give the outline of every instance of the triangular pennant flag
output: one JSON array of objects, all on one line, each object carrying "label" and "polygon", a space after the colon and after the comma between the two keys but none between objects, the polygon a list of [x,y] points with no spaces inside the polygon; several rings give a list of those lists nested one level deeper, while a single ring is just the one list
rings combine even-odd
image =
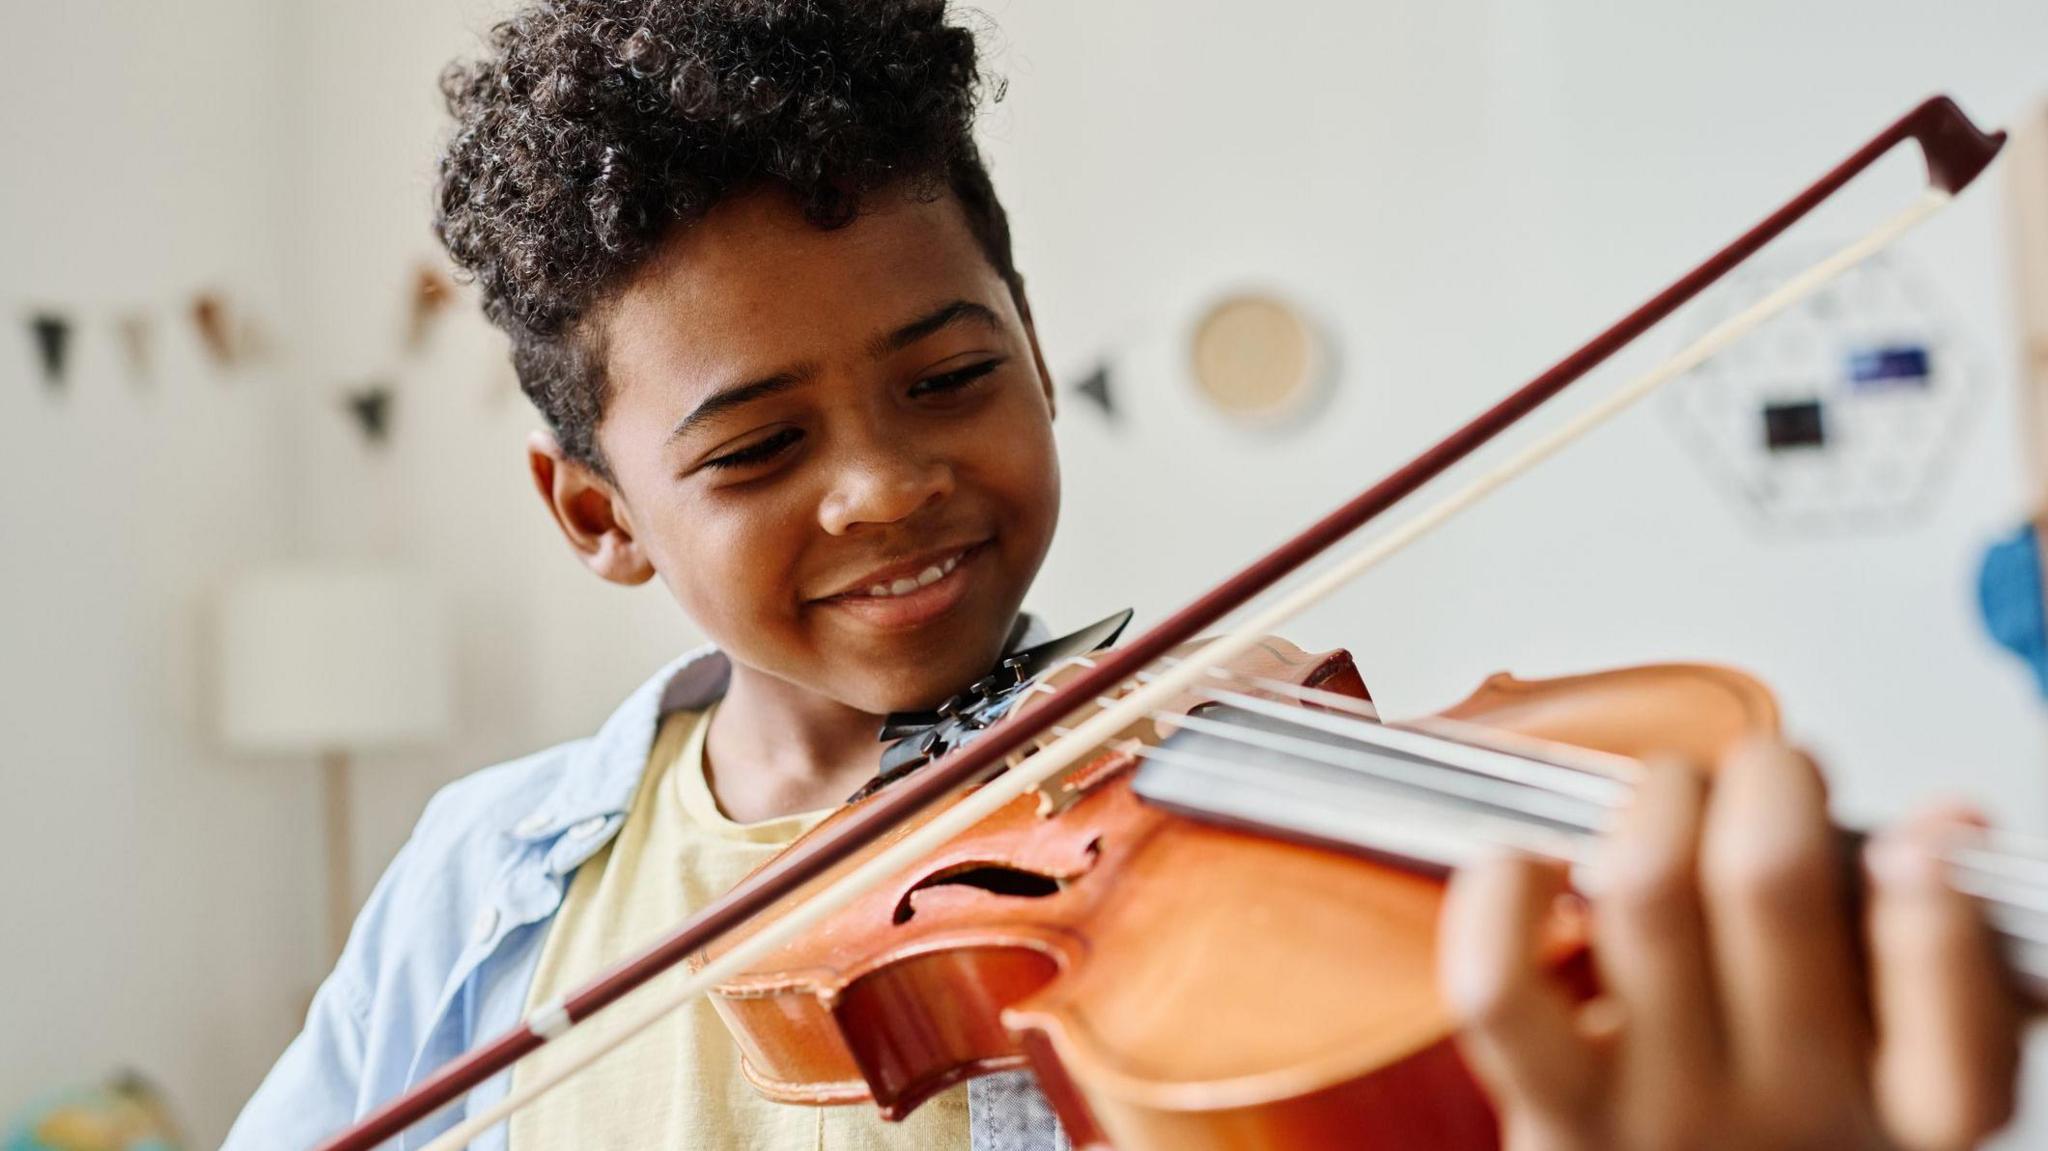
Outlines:
[{"label": "triangular pennant flag", "polygon": [[417,352],[423,347],[434,322],[452,300],[453,289],[447,277],[434,265],[423,262],[415,267],[409,304],[404,348],[409,352]]},{"label": "triangular pennant flag", "polygon": [[217,366],[230,366],[236,358],[237,349],[234,329],[226,300],[219,293],[203,292],[194,297],[190,310],[191,318],[206,350]]},{"label": "triangular pennant flag", "polygon": [[116,328],[124,359],[132,383],[146,384],[153,376],[153,327],[150,317],[144,312],[134,311],[121,314],[116,320]]},{"label": "triangular pennant flag", "polygon": [[61,388],[65,380],[72,323],[69,318],[54,312],[34,313],[28,321],[35,341],[45,381],[53,389]]},{"label": "triangular pennant flag", "polygon": [[1113,398],[1110,369],[1106,362],[1099,365],[1073,387],[1074,391],[1097,405],[1108,418],[1115,421],[1120,414]]},{"label": "triangular pennant flag", "polygon": [[380,445],[389,439],[390,421],[395,392],[388,384],[373,383],[364,388],[345,395],[345,404],[356,420],[367,442],[373,445]]}]

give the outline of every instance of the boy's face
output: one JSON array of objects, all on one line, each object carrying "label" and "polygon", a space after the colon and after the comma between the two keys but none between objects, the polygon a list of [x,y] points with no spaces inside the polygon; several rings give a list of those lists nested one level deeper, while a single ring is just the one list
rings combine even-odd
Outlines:
[{"label": "boy's face", "polygon": [[[658,572],[695,623],[738,664],[870,713],[932,706],[994,663],[1050,543],[1060,499],[1049,384],[1029,325],[949,195],[925,204],[893,191],[870,196],[860,219],[835,231],[811,226],[785,194],[761,192],[733,198],[669,238],[605,313],[610,394],[597,438],[615,480],[556,476],[550,501],[575,543],[570,518],[588,520],[579,551],[606,578],[637,583]],[[582,472],[552,453],[547,468]]]}]

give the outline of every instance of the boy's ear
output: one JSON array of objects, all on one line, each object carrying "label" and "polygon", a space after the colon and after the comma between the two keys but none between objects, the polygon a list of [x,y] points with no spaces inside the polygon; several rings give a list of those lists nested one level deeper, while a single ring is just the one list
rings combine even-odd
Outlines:
[{"label": "boy's ear", "polygon": [[1020,289],[1016,295],[1016,301],[1028,340],[1034,363],[1048,406],[1049,416],[1056,417],[1057,411],[1056,390],[1041,350],[1028,298]]},{"label": "boy's ear", "polygon": [[635,536],[626,505],[612,485],[583,464],[567,457],[552,432],[537,429],[528,436],[529,467],[540,495],[568,543],[586,566],[608,581],[628,586],[644,583],[656,574]]}]

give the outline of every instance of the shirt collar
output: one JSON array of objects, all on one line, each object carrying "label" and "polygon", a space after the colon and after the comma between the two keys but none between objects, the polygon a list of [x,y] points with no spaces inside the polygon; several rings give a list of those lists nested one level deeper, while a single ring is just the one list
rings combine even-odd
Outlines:
[{"label": "shirt collar", "polygon": [[697,682],[714,673],[699,669],[715,664],[721,689],[726,668],[724,656],[708,644],[670,661],[626,698],[592,738],[578,745],[556,785],[535,812],[520,822],[514,832],[519,838],[534,841],[546,840],[585,820],[614,816],[626,811],[645,768],[661,716],[673,708],[664,706],[670,686],[682,681]]},{"label": "shirt collar", "polygon": [[[590,740],[576,748],[567,770],[541,806],[515,829],[516,836],[533,842],[548,839],[585,820],[606,818],[625,813],[641,780],[661,719],[679,710],[700,710],[722,698],[730,679],[730,664],[725,654],[706,644],[672,660],[631,693]],[[1006,652],[1044,641],[1050,634],[1043,622],[1028,613],[1021,614],[1005,646]]]}]

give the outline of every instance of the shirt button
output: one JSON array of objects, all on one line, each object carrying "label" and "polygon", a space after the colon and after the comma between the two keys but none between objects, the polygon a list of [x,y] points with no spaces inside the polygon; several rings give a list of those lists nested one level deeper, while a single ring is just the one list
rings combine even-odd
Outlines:
[{"label": "shirt button", "polygon": [[550,821],[549,817],[544,813],[535,813],[522,819],[514,826],[514,830],[517,835],[524,837],[531,837],[536,836],[546,829]]},{"label": "shirt button", "polygon": [[499,922],[499,912],[495,907],[486,906],[478,914],[472,926],[472,944],[481,945],[490,940]]},{"label": "shirt button", "polygon": [[577,823],[569,829],[569,835],[574,838],[585,839],[596,836],[605,828],[607,821],[605,817],[599,816],[593,816]]}]

